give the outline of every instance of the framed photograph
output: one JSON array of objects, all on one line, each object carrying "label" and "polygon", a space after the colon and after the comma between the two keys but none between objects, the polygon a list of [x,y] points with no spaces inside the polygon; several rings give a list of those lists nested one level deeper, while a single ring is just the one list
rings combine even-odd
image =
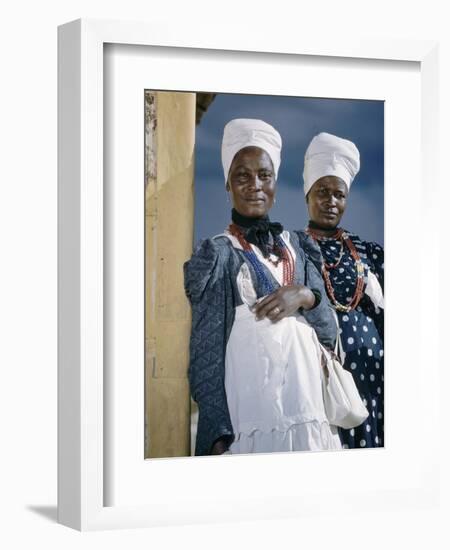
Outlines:
[{"label": "framed photograph", "polygon": [[[274,189],[271,180],[258,191],[262,201],[267,192],[268,214],[273,223],[282,222],[283,229],[310,231],[302,173],[305,154],[313,137],[315,144],[332,140],[336,147],[353,147],[354,160],[359,165],[358,174],[346,175],[357,183],[339,203],[339,215],[345,215],[343,225],[352,229],[354,241],[382,284],[384,279],[383,256],[384,232],[384,100],[338,99],[190,91],[145,90],[145,186],[146,192],[145,238],[146,425],[145,457],[149,458],[187,456],[204,452],[202,422],[197,446],[199,411],[205,402],[190,400],[187,372],[191,354],[193,387],[202,355],[207,356],[208,368],[221,368],[224,353],[211,357],[209,349],[202,350],[202,342],[194,343],[201,331],[203,343],[212,342],[215,349],[222,349],[219,341],[224,330],[230,332],[231,343],[235,341],[228,323],[219,310],[215,314],[214,329],[206,316],[194,321],[193,344],[199,351],[190,354],[191,306],[185,294],[182,265],[190,259],[194,242],[195,256],[186,266],[186,291],[196,293],[199,271],[190,282],[189,273],[205,246],[225,245],[232,217],[248,224],[256,219],[239,216],[248,209],[239,192],[231,194],[225,182],[221,154],[224,127],[246,128],[255,125],[280,136],[280,164]],[[253,418],[249,410],[245,414],[246,432],[231,445],[228,452],[274,452],[278,450],[325,450],[338,448],[340,443],[334,429],[323,426],[321,434],[311,417],[321,418],[322,410],[315,405],[306,413],[302,406],[322,392],[318,360],[291,347],[287,339],[282,353],[297,354],[285,371],[283,358],[268,362],[267,353],[243,358],[241,349],[235,376],[228,353],[227,392],[238,398],[230,404],[233,427],[243,423],[241,412],[250,401],[254,409],[266,409]],[[375,308],[373,301],[357,297],[357,277],[350,249],[341,250],[339,239],[321,243],[329,264],[338,263],[331,271],[341,302],[354,300],[354,306],[341,305],[341,331],[340,344],[346,346],[345,365],[355,379],[369,417],[339,434],[344,448],[381,447],[384,441],[383,378],[384,351],[382,343],[383,307]],[[270,329],[266,322],[258,325],[264,333],[263,349],[269,349],[270,331],[292,334],[315,349],[317,345],[306,332],[301,334],[291,318]],[[336,334],[336,323],[325,299],[309,313],[296,319],[316,324],[328,320],[332,334]],[[207,290],[206,283],[198,300],[193,295],[193,307],[200,310],[217,300],[221,289]],[[257,266],[266,265],[277,277],[283,266],[275,254],[269,263],[253,258]],[[245,321],[233,322],[233,335],[253,329]],[[240,364],[246,364],[245,377],[251,377],[254,390],[232,389],[247,385]],[[276,430],[276,439],[266,435],[270,423],[287,428],[284,432]],[[309,286],[320,284],[325,295],[318,264]],[[260,271],[253,271],[252,289],[259,286]],[[236,299],[252,300],[236,285]],[[312,215],[317,216],[317,191],[313,192]],[[251,183],[245,187],[243,198],[255,191]],[[281,392],[280,407],[272,409],[277,393]],[[319,329],[319,338],[328,340],[327,330]],[[300,384],[310,371],[312,384]],[[223,436],[216,448],[225,447],[227,437]],[[248,304],[244,302],[238,311],[248,311]],[[271,353],[279,347],[275,342],[270,348]],[[302,276],[302,267],[298,267],[296,277]],[[250,375],[253,358],[256,370]],[[211,278],[211,272],[206,267],[205,276]],[[336,170],[325,163],[326,170]],[[164,216],[167,211],[177,215]]]},{"label": "framed photograph", "polygon": [[[212,36],[192,38],[182,27],[176,35],[159,25],[82,20],[62,26],[59,30],[59,522],[81,530],[295,516],[322,513],[324,497],[331,508],[358,509],[362,498],[369,509],[437,505],[437,438],[438,342],[431,323],[425,321],[437,317],[437,288],[430,291],[420,268],[405,278],[405,268],[420,250],[437,255],[421,234],[406,240],[402,228],[408,215],[419,216],[426,225],[433,218],[438,114],[436,106],[437,45],[430,42],[360,41],[354,44],[290,38],[247,42],[228,38],[220,29]],[[227,211],[225,189],[221,200],[218,183],[205,171],[200,180],[200,142],[221,147],[218,132],[201,136],[216,105],[221,117],[267,118],[291,129],[296,137],[302,135],[302,124],[313,132],[339,132],[339,119],[350,124],[355,108],[367,143],[381,142],[381,185],[355,200],[355,209],[363,220],[362,238],[385,242],[386,291],[385,446],[352,451],[193,457],[186,349],[190,328],[189,305],[183,294],[181,270],[172,267],[189,259],[194,241],[222,231]],[[175,146],[163,149],[164,132],[153,132],[158,123],[156,102],[169,113],[184,106],[188,117],[174,129],[167,120],[163,127]],[[285,187],[288,204],[302,203],[301,173],[305,145],[298,145],[297,159],[293,145],[288,158],[298,167],[297,181]],[[420,445],[416,434],[423,429],[430,435],[428,445]],[[361,112],[372,105],[377,117],[363,119]],[[297,227],[288,221],[289,229],[303,229],[306,213]],[[196,211],[208,211],[209,226]],[[410,297],[414,295],[415,314],[411,315]],[[203,120],[196,128],[196,107]],[[210,159],[214,153],[207,149],[202,158]],[[287,204],[276,206],[285,213]]]}]

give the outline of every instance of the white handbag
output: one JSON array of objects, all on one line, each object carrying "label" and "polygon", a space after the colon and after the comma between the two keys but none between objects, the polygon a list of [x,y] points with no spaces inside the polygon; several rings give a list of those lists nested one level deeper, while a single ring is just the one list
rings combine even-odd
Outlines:
[{"label": "white handbag", "polygon": [[321,373],[323,396],[326,415],[330,424],[347,429],[353,428],[362,424],[369,415],[369,413],[360,396],[351,373],[342,367],[338,359],[321,345],[324,358],[326,363]]}]

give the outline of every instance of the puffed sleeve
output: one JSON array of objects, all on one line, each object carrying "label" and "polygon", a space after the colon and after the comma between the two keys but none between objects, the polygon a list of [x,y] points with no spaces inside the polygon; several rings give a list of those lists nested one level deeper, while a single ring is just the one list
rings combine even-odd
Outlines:
[{"label": "puffed sleeve", "polygon": [[368,261],[372,270],[376,276],[384,292],[384,251],[383,247],[378,244],[374,242],[365,242],[367,253]]},{"label": "puffed sleeve", "polygon": [[208,239],[200,243],[192,257],[184,266],[185,291],[191,303],[192,311],[192,324],[190,344],[190,358],[188,374],[192,397],[198,403],[199,415],[195,455],[208,455],[215,441],[224,437],[228,446],[234,437],[226,399],[224,379],[225,375],[225,355],[227,340],[234,318],[234,311],[231,281],[227,268],[230,248],[216,239]]},{"label": "puffed sleeve", "polygon": [[[367,259],[370,270],[374,273],[377,278],[384,293],[384,249],[378,244],[374,242],[364,242],[367,254]],[[370,315],[372,316],[382,341],[384,341],[384,309],[376,307],[371,308]]]},{"label": "puffed sleeve", "polygon": [[[296,243],[297,262],[302,262],[303,266],[304,280],[303,282],[309,289],[319,291],[321,296],[320,303],[315,307],[302,313],[305,318],[308,322],[315,330],[319,340],[326,348],[333,349],[335,345],[337,334],[337,326],[331,306],[329,302],[322,277],[315,264],[316,261],[320,266],[321,259],[316,256],[314,261],[307,255],[304,249],[304,242],[299,237],[298,233],[294,231],[294,236],[298,237],[296,242],[292,239],[293,244]],[[313,246],[310,253],[314,254],[316,251]]]}]

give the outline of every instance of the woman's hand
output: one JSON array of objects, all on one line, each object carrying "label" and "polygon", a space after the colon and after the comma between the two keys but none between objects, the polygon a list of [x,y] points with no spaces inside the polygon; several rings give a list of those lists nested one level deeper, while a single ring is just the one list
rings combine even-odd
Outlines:
[{"label": "woman's hand", "polygon": [[307,310],[311,309],[314,305],[315,301],[315,297],[309,288],[303,285],[292,285],[279,288],[271,294],[267,296],[253,307],[253,312],[255,313],[257,320],[263,319],[265,317],[269,318],[272,322],[277,322],[284,318],[296,312],[300,308]]}]

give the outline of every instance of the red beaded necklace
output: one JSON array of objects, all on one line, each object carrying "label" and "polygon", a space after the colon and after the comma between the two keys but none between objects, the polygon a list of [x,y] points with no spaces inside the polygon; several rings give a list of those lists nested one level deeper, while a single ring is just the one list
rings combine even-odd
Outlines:
[{"label": "red beaded necklace", "polygon": [[[270,263],[277,267],[280,261],[282,262],[283,272],[282,286],[292,285],[294,278],[294,261],[291,253],[287,245],[280,239],[276,239],[274,243],[274,249],[279,255],[279,259],[275,261],[268,257]],[[255,259],[259,263],[255,253],[252,248],[250,243],[246,240],[242,232],[236,224],[230,224],[228,229],[232,236],[236,237],[243,249],[245,251],[254,255]]]},{"label": "red beaded necklace", "polygon": [[[341,248],[338,259],[334,264],[327,264],[324,259],[322,262],[322,273],[327,291],[329,297],[335,309],[341,312],[348,312],[357,307],[363,295],[364,283],[364,267],[360,257],[349,235],[343,229],[338,229],[334,235],[329,238],[338,240],[341,244]],[[330,278],[329,271],[337,267],[340,263],[343,257],[344,251],[344,246],[347,246],[352,257],[355,262],[357,277],[357,281],[355,291],[351,300],[347,305],[342,304],[338,302],[335,296],[333,287]],[[320,236],[308,227],[306,232],[317,241],[329,239],[326,237]]]}]

